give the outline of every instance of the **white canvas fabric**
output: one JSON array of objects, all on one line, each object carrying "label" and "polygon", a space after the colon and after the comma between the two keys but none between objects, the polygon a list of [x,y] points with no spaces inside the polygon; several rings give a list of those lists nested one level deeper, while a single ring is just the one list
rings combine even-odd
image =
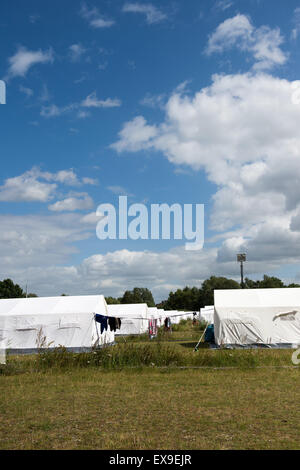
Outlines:
[{"label": "white canvas fabric", "polygon": [[227,290],[216,290],[214,293],[214,300],[215,306],[214,319],[215,341],[217,345],[249,345],[253,344],[274,345],[288,345],[294,347],[300,344],[300,288],[283,288],[281,289],[249,289]]},{"label": "white canvas fabric", "polygon": [[176,310],[172,310],[174,311],[167,311],[166,313],[169,318],[170,318],[171,322],[171,324],[178,324],[180,321],[182,317],[180,312]]},{"label": "white canvas fabric", "polygon": [[115,335],[134,335],[143,334],[148,331],[148,321],[149,317],[148,308],[147,304],[114,304],[107,306],[108,310],[108,315],[116,317],[121,319],[121,329],[116,331]]},{"label": "white canvas fabric", "polygon": [[154,319],[158,317],[158,309],[155,307],[148,307],[148,314],[150,318]]},{"label": "white canvas fabric", "polygon": [[96,313],[107,317],[107,307],[104,296],[68,296],[41,298],[0,299],[0,337],[10,351],[23,353],[35,352],[39,347],[50,348],[63,346],[70,350],[78,351],[114,342],[114,334],[109,328],[101,334],[100,325],[93,319]]},{"label": "white canvas fabric", "polygon": [[190,319],[188,320],[193,320],[194,316],[194,314],[193,316],[194,312],[185,312],[184,318],[183,316],[181,319],[186,319],[186,320]]},{"label": "white canvas fabric", "polygon": [[199,315],[200,321],[204,321],[210,324],[213,324],[214,322],[214,306],[205,306],[205,307],[200,309],[200,317]]}]

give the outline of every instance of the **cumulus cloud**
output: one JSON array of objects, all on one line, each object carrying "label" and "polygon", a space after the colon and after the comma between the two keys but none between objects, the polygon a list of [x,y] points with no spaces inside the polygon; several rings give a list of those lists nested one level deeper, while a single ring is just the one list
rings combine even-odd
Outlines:
[{"label": "cumulus cloud", "polygon": [[44,182],[38,181],[37,177],[34,171],[30,171],[19,176],[11,178],[6,179],[4,184],[0,188],[0,201],[17,202],[21,201],[30,202],[46,202],[53,197],[55,191],[58,186],[55,184],[49,184]]},{"label": "cumulus cloud", "polygon": [[0,255],[2,260],[1,267],[1,273],[5,272],[7,276],[19,270],[35,269],[40,268],[51,267],[56,264],[62,264],[68,261],[71,255],[79,251],[74,244],[78,241],[88,239],[93,233],[90,226],[84,225],[80,222],[82,215],[78,214],[64,214],[66,213],[45,216],[28,214],[24,215],[0,215],[1,232],[0,235]]},{"label": "cumulus cloud", "polygon": [[160,152],[176,166],[184,165],[196,170],[203,170],[211,182],[215,184],[215,192],[212,198],[212,210],[210,216],[210,227],[221,234],[226,243],[221,246],[218,260],[234,260],[236,250],[247,250],[255,260],[254,253],[258,253],[262,260],[268,258],[271,267],[278,266],[279,257],[282,264],[291,262],[290,253],[298,252],[299,234],[293,232],[300,226],[298,213],[300,206],[300,139],[298,130],[300,119],[300,108],[294,98],[296,88],[294,82],[264,74],[240,74],[223,76],[215,75],[211,85],[192,95],[186,95],[176,92],[170,98],[165,107],[165,116],[162,122],[149,124],[142,115],[124,124],[119,134],[119,139],[112,146],[118,153],[151,150]]},{"label": "cumulus cloud", "polygon": [[[212,274],[230,276],[239,280],[239,267],[235,260],[236,251],[241,245],[240,240],[231,243],[226,256],[215,248],[208,248],[202,251],[192,253],[184,251],[183,247],[176,248],[165,252],[145,251],[132,251],[125,249],[112,251],[105,254],[96,254],[84,259],[78,264],[63,264],[63,260],[72,255],[72,245],[66,244],[66,240],[82,239],[84,235],[89,237],[88,232],[74,232],[74,219],[68,218],[68,229],[60,226],[60,222],[53,225],[59,229],[59,238],[53,233],[53,242],[50,246],[50,252],[54,251],[54,241],[58,245],[55,260],[60,260],[60,266],[55,265],[46,254],[47,241],[39,247],[41,262],[30,265],[29,261],[36,253],[27,254],[26,262],[17,265],[13,263],[14,257],[8,256],[7,273],[22,285],[28,281],[31,289],[41,295],[57,295],[63,292],[75,295],[79,292],[83,294],[99,294],[119,296],[126,290],[138,286],[144,286],[151,289],[157,301],[167,297],[169,291],[188,285],[195,285],[200,286],[202,281]],[[267,272],[280,266],[284,253],[278,256],[276,261],[259,259],[259,253],[252,252],[255,259],[247,263],[247,275],[259,272]],[[265,247],[268,247],[269,238],[265,234]],[[233,253],[234,261],[228,256]],[[66,237],[63,244],[62,236]],[[264,249],[263,243],[261,249]]]},{"label": "cumulus cloud", "polygon": [[108,28],[114,25],[116,21],[108,19],[107,19],[103,16],[100,13],[98,9],[94,7],[89,9],[87,5],[84,2],[83,4],[80,11],[80,16],[86,20],[87,20],[90,26],[97,29],[100,28]]},{"label": "cumulus cloud", "polygon": [[136,151],[144,149],[153,146],[153,140],[157,135],[158,132],[155,126],[148,125],[144,117],[142,116],[136,116],[133,120],[128,122],[124,124],[123,129],[119,133],[119,140],[111,145],[111,147],[120,153],[124,151]]},{"label": "cumulus cloud", "polygon": [[92,198],[88,194],[84,193],[75,193],[75,194],[62,200],[58,201],[53,204],[48,206],[50,211],[59,212],[67,212],[87,210],[92,208],[94,205]]},{"label": "cumulus cloud", "polygon": [[41,171],[39,168],[35,167],[21,175],[15,177],[7,178],[2,186],[0,186],[0,201],[13,202],[47,202],[54,197],[59,183],[60,184],[70,186],[77,186],[91,184],[96,184],[96,180],[89,178],[78,178],[73,169],[67,170],[62,170],[55,173]]},{"label": "cumulus cloud", "polygon": [[161,22],[167,19],[167,15],[151,3],[146,3],[131,2],[127,2],[123,7],[123,12],[140,13],[145,15],[147,23],[149,24],[153,24]]},{"label": "cumulus cloud", "polygon": [[275,66],[283,65],[287,60],[287,54],[282,51],[280,47],[284,41],[279,28],[272,29],[266,25],[255,29],[250,18],[242,14],[238,14],[234,17],[226,20],[218,26],[216,30],[210,35],[206,51],[208,55],[215,53],[220,53],[231,48],[236,47],[243,51],[251,52],[255,61],[254,69],[270,69]]},{"label": "cumulus cloud", "polygon": [[54,54],[51,48],[45,51],[40,50],[36,51],[28,50],[26,47],[20,46],[17,51],[13,56],[8,59],[9,65],[7,75],[7,79],[12,78],[19,76],[24,77],[27,73],[31,67],[37,64],[52,63],[54,60]]}]

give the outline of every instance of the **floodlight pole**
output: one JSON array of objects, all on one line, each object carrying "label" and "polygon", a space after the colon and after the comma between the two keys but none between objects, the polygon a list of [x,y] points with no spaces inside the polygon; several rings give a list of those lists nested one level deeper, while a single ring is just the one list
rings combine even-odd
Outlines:
[{"label": "floodlight pole", "polygon": [[244,288],[244,278],[243,265],[243,261],[240,262],[241,279],[241,287]]},{"label": "floodlight pole", "polygon": [[245,253],[241,253],[237,255],[237,261],[240,262],[240,266],[241,280],[241,288],[245,288],[244,281],[244,273],[243,264],[246,260],[246,255]]}]

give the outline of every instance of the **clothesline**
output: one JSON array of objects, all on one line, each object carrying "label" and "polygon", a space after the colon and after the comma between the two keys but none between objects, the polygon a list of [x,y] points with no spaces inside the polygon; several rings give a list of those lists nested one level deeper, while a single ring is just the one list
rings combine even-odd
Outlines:
[{"label": "clothesline", "polygon": [[[165,314],[158,316],[157,317],[152,315],[153,316],[146,317],[126,315],[123,316],[119,314],[117,318],[123,319],[142,320],[149,320],[158,319],[164,317],[168,317],[170,318],[175,317],[188,315],[186,313],[182,313],[182,314],[171,315]],[[115,318],[116,318],[115,315],[105,315],[106,317]]]}]

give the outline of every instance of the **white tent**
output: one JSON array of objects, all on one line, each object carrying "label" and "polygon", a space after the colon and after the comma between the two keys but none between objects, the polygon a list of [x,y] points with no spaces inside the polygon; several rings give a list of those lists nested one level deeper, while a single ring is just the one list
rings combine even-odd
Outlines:
[{"label": "white tent", "polygon": [[217,290],[214,293],[214,302],[215,306],[214,323],[215,341],[217,345],[260,345],[297,347],[300,342],[300,288],[282,288],[280,289],[251,289]]},{"label": "white tent", "polygon": [[183,312],[186,314],[180,319],[182,319],[189,320],[187,319],[193,320],[194,316],[194,312]]},{"label": "white tent", "polygon": [[158,327],[159,327],[163,326],[164,322],[164,321],[166,317],[164,309],[157,309],[157,315],[158,323]]},{"label": "white tent", "polygon": [[100,324],[95,322],[95,314],[107,316],[107,307],[105,299],[101,294],[94,296],[67,296],[40,298],[0,299],[0,337],[3,344],[13,353],[35,353],[40,346],[51,348],[63,346],[72,351],[76,352],[107,344],[114,343],[114,332],[110,332],[110,327],[101,334]]},{"label": "white tent", "polygon": [[205,306],[205,307],[200,309],[200,317],[199,315],[200,321],[204,321],[210,324],[213,324],[214,322],[214,306]]},{"label": "white tent", "polygon": [[116,335],[134,335],[146,333],[148,330],[148,320],[149,316],[147,304],[114,304],[107,306],[109,315],[116,317],[121,319],[121,329],[116,331]]},{"label": "white tent", "polygon": [[171,321],[171,324],[178,324],[182,318],[182,313],[176,310],[172,310],[174,311],[167,311],[165,312],[168,318],[169,317]]},{"label": "white tent", "polygon": [[148,307],[148,314],[150,318],[154,319],[158,317],[158,309],[155,307]]}]

